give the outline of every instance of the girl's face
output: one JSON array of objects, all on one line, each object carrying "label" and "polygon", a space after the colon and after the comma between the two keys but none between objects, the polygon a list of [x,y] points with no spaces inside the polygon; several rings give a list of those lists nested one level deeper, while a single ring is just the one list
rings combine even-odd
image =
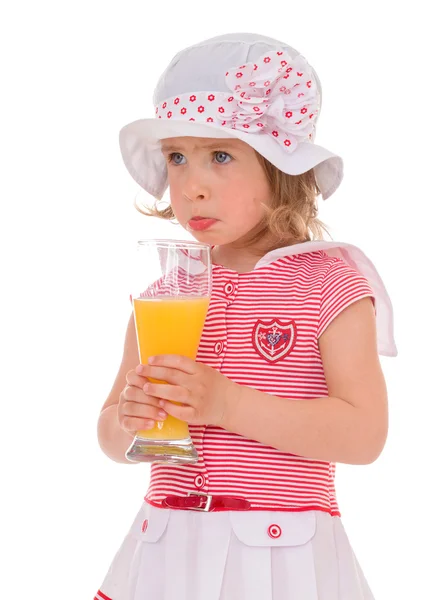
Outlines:
[{"label": "girl's face", "polygon": [[[271,194],[265,174],[252,147],[238,139],[217,139],[193,137],[175,137],[162,140],[162,150],[167,163],[171,203],[175,215],[179,223],[199,241],[220,246],[244,243],[244,238],[262,219],[264,212],[261,202],[269,204]],[[189,222],[196,215],[216,219],[213,225],[202,231],[191,229]]]}]

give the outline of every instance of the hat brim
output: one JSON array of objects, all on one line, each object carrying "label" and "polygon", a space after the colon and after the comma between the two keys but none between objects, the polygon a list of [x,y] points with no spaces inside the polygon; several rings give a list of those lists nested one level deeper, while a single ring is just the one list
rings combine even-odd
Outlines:
[{"label": "hat brim", "polygon": [[137,120],[123,127],[118,135],[122,157],[126,167],[133,178],[140,186],[157,199],[161,199],[168,185],[166,160],[161,151],[161,140],[172,137],[237,138],[247,143],[279,169],[289,175],[298,175],[314,168],[316,179],[324,201],[337,189],[343,177],[343,162],[342,158],[326,149],[311,142],[300,142],[292,154],[285,153],[274,139],[260,133],[249,133],[234,129],[226,129],[215,124],[197,123],[180,120],[164,120],[153,118]]}]

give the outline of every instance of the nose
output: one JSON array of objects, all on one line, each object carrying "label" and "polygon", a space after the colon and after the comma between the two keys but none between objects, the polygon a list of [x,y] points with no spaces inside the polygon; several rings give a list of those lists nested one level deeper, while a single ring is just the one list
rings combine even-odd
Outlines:
[{"label": "nose", "polygon": [[186,199],[193,202],[204,200],[209,197],[210,193],[206,175],[201,169],[191,169],[189,173],[187,173],[183,185],[183,194]]},{"label": "nose", "polygon": [[205,199],[205,195],[201,194],[192,194],[188,195],[184,193],[184,195],[185,199],[191,202],[195,202],[198,201],[203,200]]}]

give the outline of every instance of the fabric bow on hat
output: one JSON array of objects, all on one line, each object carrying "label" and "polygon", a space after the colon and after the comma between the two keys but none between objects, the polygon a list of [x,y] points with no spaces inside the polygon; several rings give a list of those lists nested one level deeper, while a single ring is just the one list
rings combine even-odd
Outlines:
[{"label": "fabric bow on hat", "polygon": [[262,56],[256,63],[248,63],[236,68],[230,69],[226,74],[227,85],[235,95],[234,101],[221,116],[232,121],[231,127],[252,132],[260,129],[276,138],[278,142],[293,151],[298,141],[311,140],[315,124],[315,119],[320,107],[320,96],[306,60],[299,54],[294,60],[287,53],[280,51],[271,51]]},{"label": "fabric bow on hat", "polygon": [[252,134],[262,133],[273,137],[287,153],[293,152],[300,141],[312,141],[316,118],[320,107],[320,95],[308,64],[302,54],[292,59],[288,53],[279,50],[269,52],[260,57],[256,63],[248,63],[236,68],[232,68],[225,74],[226,82],[231,92],[214,92],[202,91],[186,93],[165,100],[156,106],[156,117],[168,119],[208,123]]}]

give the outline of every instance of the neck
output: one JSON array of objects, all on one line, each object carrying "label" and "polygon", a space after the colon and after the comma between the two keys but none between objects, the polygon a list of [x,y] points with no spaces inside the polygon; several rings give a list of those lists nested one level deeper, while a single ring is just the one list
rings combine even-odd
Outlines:
[{"label": "neck", "polygon": [[212,262],[222,266],[236,271],[240,273],[252,271],[261,258],[268,252],[267,248],[236,248],[229,245],[225,245],[223,246],[214,246],[211,252]]}]

